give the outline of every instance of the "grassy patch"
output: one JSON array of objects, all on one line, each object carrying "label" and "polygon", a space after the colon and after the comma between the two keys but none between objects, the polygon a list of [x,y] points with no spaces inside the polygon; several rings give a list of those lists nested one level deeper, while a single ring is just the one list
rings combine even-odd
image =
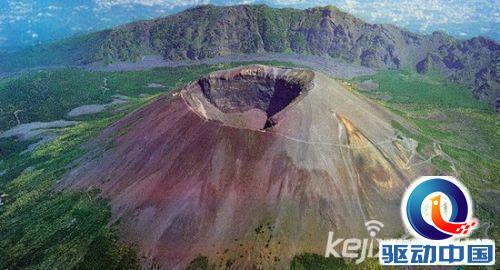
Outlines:
[{"label": "grassy patch", "polygon": [[[20,123],[26,123],[36,121],[47,121],[63,119],[70,110],[76,107],[87,104],[99,104],[111,102],[112,96],[118,94],[133,97],[137,97],[142,94],[151,95],[172,90],[212,71],[234,67],[251,63],[241,63],[219,64],[180,67],[172,68],[158,68],[141,71],[119,72],[93,72],[75,69],[48,70],[29,73],[16,78],[6,80],[0,84],[0,131],[5,130]],[[288,63],[276,61],[261,62],[269,65],[290,66]],[[147,86],[151,83],[160,84],[165,87],[153,88]]]},{"label": "grassy patch", "polygon": [[290,265],[290,270],[319,270],[342,269],[348,270],[351,269],[365,269],[369,270],[384,269],[379,264],[377,258],[369,258],[357,265],[354,261],[347,261],[341,258],[331,257],[327,258],[321,255],[308,253],[305,253],[294,257]]},{"label": "grassy patch", "polygon": [[77,269],[136,269],[137,261],[134,249],[120,243],[114,230],[107,227],[107,223],[110,217],[110,210],[104,201],[97,196],[98,191],[57,193],[50,191],[51,187],[67,170],[74,161],[85,152],[79,145],[93,136],[100,130],[122,116],[124,113],[95,119],[66,129],[63,135],[54,141],[32,152],[20,155],[21,148],[17,149],[18,153],[12,153],[2,162],[9,165],[9,173],[0,177],[0,191],[8,195],[0,209],[0,269],[68,269],[78,266]]},{"label": "grassy patch", "polygon": [[200,256],[191,261],[191,262],[186,269],[187,270],[205,270],[214,269],[214,267],[209,265],[208,257]]},{"label": "grassy patch", "polygon": [[[423,159],[429,159],[435,167],[439,169],[440,173],[457,176],[471,191],[475,202],[475,213],[483,223],[488,222],[500,224],[500,217],[494,214],[496,200],[492,200],[491,195],[500,193],[500,152],[499,115],[495,113],[493,107],[484,102],[474,99],[468,89],[464,86],[448,82],[434,74],[430,76],[417,74],[413,72],[389,70],[374,75],[355,78],[354,83],[370,79],[379,84],[379,90],[361,93],[376,100],[380,104],[404,118],[405,126],[393,121],[393,125],[403,136],[413,138],[418,142],[417,153]],[[500,240],[500,231],[492,225],[489,230],[489,237]],[[377,98],[383,95],[390,96],[390,100],[382,101]],[[438,151],[443,151],[443,155],[431,158]],[[454,164],[456,172],[451,169]]]},{"label": "grassy patch", "polygon": [[[136,252],[133,246],[126,245],[118,240],[118,235],[114,227],[107,227],[112,212],[106,202],[100,198],[97,190],[85,192],[52,192],[51,188],[75,163],[86,151],[81,145],[94,137],[103,129],[133,110],[143,105],[160,92],[166,92],[207,73],[216,70],[241,65],[240,63],[174,68],[164,68],[135,72],[106,73],[90,72],[79,70],[63,70],[36,72],[0,83],[0,116],[3,129],[18,123],[13,119],[9,107],[30,111],[19,116],[21,122],[40,121],[48,121],[62,118],[70,108],[84,104],[106,102],[110,101],[111,95],[120,94],[134,97],[118,109],[97,114],[78,118],[80,123],[72,127],[62,129],[62,135],[55,140],[31,152],[22,153],[32,141],[22,142],[9,138],[0,140],[0,192],[8,195],[3,199],[4,205],[0,207],[0,269],[138,269]],[[165,88],[148,88],[147,83],[160,83]],[[123,135],[129,130],[126,126],[117,136]],[[266,62],[275,65],[288,65],[280,62]],[[203,266],[203,261],[198,261],[195,266]],[[147,97],[138,97],[144,93],[151,94]],[[114,147],[111,141],[104,147]]]},{"label": "grassy patch", "polygon": [[414,110],[422,110],[436,108],[472,108],[488,112],[492,112],[494,108],[481,101],[474,99],[470,91],[465,86],[450,82],[437,76],[433,76],[421,75],[411,71],[391,70],[387,70],[378,73],[372,76],[366,76],[360,77],[355,81],[361,81],[370,78],[379,84],[379,90],[363,94],[366,94],[375,97],[382,95],[389,95],[391,104],[409,105]]},{"label": "grassy patch", "polygon": [[323,270],[330,269],[344,269],[348,266],[343,259],[339,258],[329,257],[331,258],[326,258],[323,256],[315,254],[306,253],[295,257],[291,262],[290,269],[295,270],[317,269],[320,270],[325,269]]}]

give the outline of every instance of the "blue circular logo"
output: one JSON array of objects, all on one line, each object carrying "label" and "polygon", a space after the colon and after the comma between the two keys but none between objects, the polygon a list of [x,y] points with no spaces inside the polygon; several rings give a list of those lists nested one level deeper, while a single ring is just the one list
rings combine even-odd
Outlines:
[{"label": "blue circular logo", "polygon": [[[402,212],[403,220],[414,235],[433,240],[444,240],[456,236],[466,236],[471,230],[477,224],[476,220],[469,220],[472,213],[470,199],[467,191],[463,185],[453,178],[449,177],[426,177],[418,180],[407,190],[403,199]],[[444,218],[441,214],[441,199],[446,196],[451,213],[450,218]],[[430,208],[429,215],[426,220],[422,214],[424,205]]]}]

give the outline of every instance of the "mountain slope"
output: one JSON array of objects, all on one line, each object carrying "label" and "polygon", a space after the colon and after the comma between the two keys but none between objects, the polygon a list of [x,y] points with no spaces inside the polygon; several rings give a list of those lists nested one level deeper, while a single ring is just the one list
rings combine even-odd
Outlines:
[{"label": "mountain slope", "polygon": [[[401,225],[394,215],[399,212],[399,198],[409,181],[419,175],[433,174],[433,166],[413,156],[410,140],[398,136],[390,121],[400,121],[396,116],[348,90],[323,74],[306,70],[273,68],[262,66],[249,66],[215,73],[189,84],[171,97],[161,97],[107,128],[93,143],[96,148],[58,184],[57,189],[85,190],[96,186],[110,202],[114,220],[119,222],[124,239],[138,244],[142,256],[160,263],[164,269],[181,269],[198,256],[206,256],[213,262],[224,264],[229,262],[236,268],[285,268],[294,255],[309,252],[322,254],[328,231],[334,231],[338,237],[367,236],[364,221],[372,219],[382,220],[385,225],[383,234],[394,237],[401,232]],[[111,140],[114,146],[102,149]]]},{"label": "mountain slope", "polygon": [[[466,83],[472,87],[475,95],[492,103],[500,98],[499,77],[495,68],[500,58],[500,45],[494,41],[480,37],[469,40],[458,40],[444,34],[420,35],[389,25],[369,24],[331,6],[304,10],[271,8],[262,5],[254,6],[247,5],[220,7],[207,5],[189,9],[175,15],[154,20],[138,22],[93,34],[67,46],[59,44],[47,45],[18,54],[17,56],[5,55],[1,58],[5,64],[0,66],[4,70],[26,66],[54,64],[84,64],[99,62],[106,64],[117,61],[135,61],[148,54],[160,54],[167,60],[201,59],[231,54],[274,52],[321,55],[376,68],[416,69],[420,72],[437,72],[446,76],[455,81]],[[18,61],[20,54],[30,61]]]}]

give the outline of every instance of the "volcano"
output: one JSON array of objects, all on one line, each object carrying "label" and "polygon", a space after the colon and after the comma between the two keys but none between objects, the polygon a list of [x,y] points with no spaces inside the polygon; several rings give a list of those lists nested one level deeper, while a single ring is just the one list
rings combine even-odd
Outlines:
[{"label": "volcano", "polygon": [[[165,269],[182,269],[199,256],[205,256],[215,265],[224,265],[229,262],[235,267],[284,268],[295,255],[307,252],[324,254],[329,230],[338,238],[370,238],[364,223],[375,218],[385,224],[379,235],[395,236],[404,232],[399,217],[400,197],[410,181],[421,175],[430,175],[434,169],[425,162],[415,162],[413,142],[397,134],[391,122],[402,123],[401,119],[321,73],[303,69],[291,69],[252,65],[213,73],[188,84],[171,95],[161,96],[145,106],[131,113],[102,132],[90,145],[92,149],[80,163],[58,183],[57,190],[81,190],[99,188],[112,207],[113,222],[118,222],[123,239],[137,245],[143,259],[157,263]],[[113,147],[105,147],[111,140]]]}]

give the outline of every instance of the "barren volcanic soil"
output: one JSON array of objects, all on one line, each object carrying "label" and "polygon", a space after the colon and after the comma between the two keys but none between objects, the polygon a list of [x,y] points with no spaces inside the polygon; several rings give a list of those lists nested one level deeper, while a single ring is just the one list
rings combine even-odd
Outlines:
[{"label": "barren volcanic soil", "polygon": [[81,163],[60,181],[56,189],[76,189],[99,188],[112,205],[113,221],[119,221],[123,239],[138,244],[141,255],[160,264],[164,269],[182,269],[198,256],[205,256],[218,265],[230,261],[237,267],[284,268],[294,255],[306,252],[324,254],[328,231],[334,231],[337,237],[369,238],[363,223],[374,218],[386,224],[379,235],[396,236],[403,232],[398,216],[401,195],[410,181],[418,176],[431,174],[433,169],[425,163],[412,160],[412,142],[396,135],[390,121],[400,121],[397,117],[349,90],[322,73],[299,69],[285,69],[254,65],[214,73],[191,83],[172,96],[160,97],[107,128],[90,146],[94,148]]}]

